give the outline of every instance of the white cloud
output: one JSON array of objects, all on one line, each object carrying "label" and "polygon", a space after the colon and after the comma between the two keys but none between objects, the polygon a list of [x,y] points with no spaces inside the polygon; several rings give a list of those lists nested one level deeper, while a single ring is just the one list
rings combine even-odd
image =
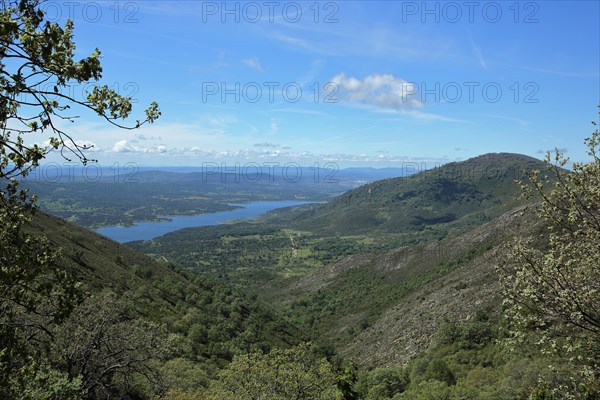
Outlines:
[{"label": "white cloud", "polygon": [[567,153],[568,151],[569,150],[565,147],[560,147],[562,148],[557,148],[546,150],[541,150],[541,149],[536,152],[536,154],[540,154],[544,155],[548,153],[553,154],[554,154],[556,150],[560,152],[561,153]]},{"label": "white cloud", "polygon": [[162,145],[158,145],[156,146],[152,146],[146,150],[148,151],[146,152],[155,153],[167,153],[169,150],[166,146]]},{"label": "white cloud", "polygon": [[443,122],[451,122],[456,123],[471,124],[472,121],[467,120],[448,117],[441,115],[432,113],[424,112],[417,110],[400,110],[398,111],[390,111],[391,114],[395,114],[404,115],[412,118],[419,121],[423,121],[430,122],[434,121]]},{"label": "white cloud", "polygon": [[241,61],[249,67],[259,72],[263,72],[264,70],[261,64],[259,59],[256,57],[254,57],[250,58],[246,58]]},{"label": "white cloud", "polygon": [[276,108],[278,109],[273,109],[270,111],[275,112],[282,112],[287,113],[304,114],[322,116],[331,118],[331,115],[329,115],[323,112],[314,110],[298,108]]},{"label": "white cloud", "polygon": [[[375,153],[370,154],[364,148],[354,154],[352,150],[345,153],[322,153],[311,148],[311,143],[293,143],[291,148],[283,143],[286,139],[270,140],[279,136],[267,136],[272,122],[279,130],[284,120],[268,116],[262,123],[258,132],[266,135],[257,141],[257,136],[244,128],[243,133],[225,133],[207,120],[208,115],[199,115],[197,123],[182,124],[178,123],[159,123],[146,126],[140,131],[131,134],[119,129],[115,129],[101,125],[81,124],[73,130],[73,137],[88,138],[89,132],[94,131],[99,150],[93,157],[105,165],[115,162],[136,162],[141,165],[200,165],[204,162],[277,162],[281,164],[296,162],[302,165],[312,165],[316,162],[334,162],[345,165],[371,165],[388,166],[411,159],[402,155],[385,154],[386,157],[380,157]],[[227,125],[226,121],[236,120],[236,118],[216,118],[216,124]],[[138,140],[136,133],[144,136],[147,140]],[[370,106],[376,110],[386,111],[380,107]],[[165,141],[153,141],[160,136]],[[402,110],[396,114],[402,116]],[[57,151],[55,157],[60,157]]]},{"label": "white cloud", "polygon": [[275,119],[271,119],[270,129],[270,133],[273,134],[277,133],[279,130],[279,125],[277,120]]},{"label": "white cloud", "polygon": [[[78,146],[86,149],[82,151],[85,151],[86,153],[91,152],[97,152],[101,150],[99,146],[96,143],[89,140],[75,140],[74,143]],[[33,143],[41,147],[51,147],[50,140],[51,139],[47,139],[41,142],[35,142]],[[72,142],[66,140],[65,145],[71,148],[74,147]]]},{"label": "white cloud", "polygon": [[162,137],[160,136],[149,136],[141,134],[136,134],[135,137],[140,140],[162,140]]},{"label": "white cloud", "polygon": [[476,44],[472,36],[470,38],[472,50],[474,55],[478,59],[479,63],[483,69],[488,70],[487,64],[485,59],[480,49]]},{"label": "white cloud", "polygon": [[361,103],[385,108],[398,109],[412,109],[421,108],[425,105],[416,97],[417,89],[412,83],[396,77],[390,74],[375,74],[367,76],[361,80],[353,77],[347,77],[343,72],[333,77],[331,80],[336,87],[337,93],[332,95],[343,101]]},{"label": "white cloud", "polygon": [[111,149],[112,153],[150,153],[157,154],[176,153],[184,150],[183,149],[179,150],[175,147],[168,147],[162,144],[158,145],[144,146],[135,146],[131,144],[126,140],[120,140],[113,145]]},{"label": "white cloud", "polygon": [[277,33],[273,34],[271,32],[270,38],[274,39],[283,43],[289,46],[313,53],[321,54],[325,54],[334,55],[329,52],[324,52],[322,46],[319,46],[311,42],[284,34]]},{"label": "white cloud", "polygon": [[129,145],[127,140],[120,140],[113,145],[111,149],[112,152],[122,153],[125,152],[129,152],[133,149]]}]

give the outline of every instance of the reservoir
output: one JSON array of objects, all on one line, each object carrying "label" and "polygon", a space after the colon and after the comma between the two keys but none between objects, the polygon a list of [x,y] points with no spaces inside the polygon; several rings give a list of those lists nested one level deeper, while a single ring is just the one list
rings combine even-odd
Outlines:
[{"label": "reservoir", "polygon": [[137,223],[132,226],[111,226],[98,229],[96,232],[120,243],[141,240],[150,240],[168,233],[185,228],[215,225],[225,222],[235,220],[248,220],[275,209],[312,203],[305,201],[284,200],[286,201],[260,201],[242,204],[231,204],[229,205],[243,207],[234,210],[203,214],[188,216],[161,216],[161,218],[168,218],[168,221],[146,222],[141,222]]}]

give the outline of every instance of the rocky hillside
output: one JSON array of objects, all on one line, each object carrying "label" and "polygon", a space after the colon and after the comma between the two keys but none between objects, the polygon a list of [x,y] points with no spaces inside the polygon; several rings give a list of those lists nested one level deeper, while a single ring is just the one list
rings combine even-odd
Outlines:
[{"label": "rocky hillside", "polygon": [[319,336],[329,338],[341,355],[354,358],[361,367],[396,366],[406,364],[413,356],[427,348],[433,335],[444,320],[467,321],[479,310],[497,313],[499,303],[499,284],[496,268],[506,256],[505,245],[516,236],[529,236],[539,228],[522,206],[508,212],[489,222],[453,238],[400,248],[385,253],[355,255],[308,275],[277,294],[279,300],[284,302],[288,316]]}]

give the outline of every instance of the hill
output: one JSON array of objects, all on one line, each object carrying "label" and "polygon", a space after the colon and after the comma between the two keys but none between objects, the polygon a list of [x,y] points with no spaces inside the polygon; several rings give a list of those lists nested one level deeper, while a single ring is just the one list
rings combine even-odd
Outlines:
[{"label": "hill", "polygon": [[539,227],[521,214],[522,209],[518,208],[461,235],[427,243],[401,247],[387,252],[353,255],[272,291],[264,296],[276,304],[283,304],[287,317],[319,339],[329,339],[341,354],[355,358],[360,365],[372,367],[402,365],[427,347],[440,322],[446,318],[454,320],[465,320],[475,315],[476,311],[487,307],[498,308],[499,289],[496,268],[503,256],[503,245],[516,236],[530,236]]},{"label": "hill", "polygon": [[[67,269],[74,271],[77,278],[84,286],[88,293],[109,289],[118,294],[129,292],[134,293],[136,309],[140,314],[153,320],[172,326],[183,316],[185,307],[198,307],[205,310],[209,319],[213,317],[213,311],[190,300],[193,294],[204,297],[212,297],[211,301],[204,299],[207,304],[214,303],[221,294],[228,300],[245,301],[246,314],[250,314],[253,309],[270,319],[276,320],[264,307],[247,298],[244,293],[237,292],[216,281],[200,276],[185,274],[177,270],[175,266],[155,261],[145,255],[70,222],[42,213],[37,213],[30,227],[32,233],[46,236],[62,249],[61,261]],[[274,332],[268,332],[263,338],[260,334],[254,339],[280,344],[295,340],[287,333],[282,331],[282,335],[272,336]],[[247,315],[243,319],[246,324],[251,318]]]},{"label": "hill", "polygon": [[546,229],[529,207],[522,206],[512,210],[491,221],[452,238],[402,247],[386,252],[350,256],[286,285],[263,288],[264,298],[279,306],[290,321],[313,335],[314,340],[332,348],[333,352],[358,368],[360,378],[355,386],[359,399],[524,399],[554,387],[561,387],[557,393],[563,393],[576,369],[564,356],[542,353],[533,341],[520,341],[518,347],[508,346],[510,321],[503,315],[502,288],[498,267],[507,259],[508,249],[515,238],[536,237],[538,248],[545,248],[544,233]]},{"label": "hill", "polygon": [[[113,362],[115,366],[104,366],[109,370],[116,368],[117,372],[104,377],[100,387],[93,379],[94,365],[83,364],[84,385],[90,383],[88,396],[99,399],[103,396],[92,391],[99,387],[122,398],[146,398],[157,392],[189,385],[203,386],[237,355],[257,349],[286,348],[298,343],[301,338],[299,332],[279,318],[270,308],[241,292],[211,279],[177,271],[174,266],[157,262],[144,255],[67,221],[38,212],[25,230],[34,237],[44,236],[61,249],[60,264],[74,275],[83,294],[83,301],[64,324],[49,328],[56,341],[48,357],[60,369],[78,375],[73,370],[80,360],[62,358],[82,351],[81,357],[92,363]],[[113,354],[129,354],[135,363],[149,364],[150,370],[140,370],[129,366],[128,362],[113,359]],[[143,376],[154,377],[153,388],[139,384]],[[116,344],[107,337],[114,328],[116,341],[125,340]],[[145,353],[138,354],[138,347],[155,353],[151,358]],[[105,341],[108,345],[107,354],[103,354],[101,349]],[[124,378],[135,380],[136,384],[122,383]],[[142,336],[154,332],[156,340]],[[126,347],[119,351],[119,343]]]},{"label": "hill", "polygon": [[293,227],[300,230],[308,230],[325,235],[390,234],[413,238],[426,237],[440,239],[453,231],[463,232],[470,227],[495,218],[518,204],[514,197],[520,193],[515,180],[525,179],[525,172],[545,168],[541,161],[524,155],[505,153],[495,153],[480,156],[461,162],[455,162],[409,176],[377,181],[344,193],[325,205],[313,208],[286,221]]}]

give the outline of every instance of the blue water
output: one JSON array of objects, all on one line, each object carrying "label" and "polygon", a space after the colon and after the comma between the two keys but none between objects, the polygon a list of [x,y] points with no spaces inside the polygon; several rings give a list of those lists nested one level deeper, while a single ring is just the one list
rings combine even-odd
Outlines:
[{"label": "blue water", "polygon": [[161,216],[161,218],[168,218],[170,221],[148,222],[140,222],[128,227],[118,226],[111,226],[98,229],[96,232],[109,238],[121,243],[139,240],[150,240],[168,233],[185,228],[215,225],[228,221],[235,220],[249,220],[274,209],[305,204],[309,204],[311,202],[290,200],[288,201],[261,201],[242,204],[231,204],[229,205],[244,207],[235,210],[218,212],[191,216]]}]

